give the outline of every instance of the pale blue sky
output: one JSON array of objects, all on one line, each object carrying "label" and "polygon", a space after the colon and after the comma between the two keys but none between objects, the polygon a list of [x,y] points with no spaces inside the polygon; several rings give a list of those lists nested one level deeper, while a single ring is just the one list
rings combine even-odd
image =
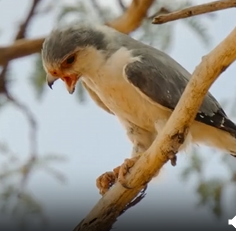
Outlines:
[{"label": "pale blue sky", "polygon": [[[80,105],[74,96],[68,94],[62,82],[57,82],[52,92],[48,87],[41,103],[37,101],[29,81],[33,71],[33,56],[11,62],[11,77],[15,79],[10,88],[18,99],[30,106],[38,121],[39,126],[38,149],[40,155],[51,153],[60,153],[66,156],[67,162],[54,166],[66,174],[67,180],[66,185],[62,185],[42,171],[38,171],[31,177],[27,188],[43,203],[47,215],[52,223],[59,220],[63,221],[63,217],[71,213],[71,223],[67,225],[71,229],[83,218],[100,197],[95,185],[95,179],[104,172],[108,171],[121,164],[125,158],[129,157],[131,150],[131,144],[126,137],[125,132],[116,118],[101,110],[88,98],[86,105]],[[181,170],[185,167],[188,160],[188,154],[183,154],[178,157],[177,167],[173,168],[169,163],[165,166],[159,178],[152,181],[147,192],[147,196],[142,203],[122,216],[116,225],[117,229],[128,219],[136,214],[140,222],[145,222],[145,218],[139,214],[153,213],[153,221],[158,226],[160,221],[158,218],[160,213],[165,213],[173,217],[178,209],[185,216],[191,213],[197,219],[206,219],[213,224],[216,220],[207,209],[195,207],[197,200],[194,187],[195,181],[184,183],[179,177]],[[192,72],[203,56],[218,44],[235,26],[236,17],[235,10],[231,9],[216,13],[217,17],[212,20],[204,20],[207,24],[212,39],[209,47],[205,48],[199,40],[196,34],[179,21],[175,28],[175,39],[170,54],[175,59],[189,71]],[[6,141],[18,155],[22,156],[22,161],[28,156],[28,125],[21,113],[11,106],[7,106],[1,111],[0,130],[0,140]],[[30,0],[15,1],[11,0],[1,0],[0,5],[0,15],[1,20],[0,29],[0,44],[9,44],[19,23],[23,19],[30,5]],[[226,99],[233,101],[235,96],[236,83],[235,78],[236,64],[233,64],[210,89],[213,94],[219,101]],[[56,13],[36,16],[28,31],[29,38],[47,35],[53,27]],[[207,154],[206,160],[208,168],[206,173],[210,176],[216,174],[220,177],[227,177],[227,170],[220,165],[218,155],[214,155],[210,149],[204,148],[198,149]],[[225,203],[228,209],[226,217],[222,218],[222,223],[227,228],[227,219],[236,214],[236,205],[225,197]],[[100,0],[105,4],[106,0]],[[204,1],[194,1],[199,3]]]}]

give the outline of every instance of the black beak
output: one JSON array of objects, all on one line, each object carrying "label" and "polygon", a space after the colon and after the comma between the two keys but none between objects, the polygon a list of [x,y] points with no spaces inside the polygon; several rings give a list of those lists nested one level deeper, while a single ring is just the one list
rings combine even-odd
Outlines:
[{"label": "black beak", "polygon": [[49,74],[46,75],[46,80],[48,85],[52,90],[53,88],[52,87],[54,83],[58,78],[53,76]]},{"label": "black beak", "polygon": [[52,87],[54,83],[54,81],[52,82],[48,82],[48,87],[49,85],[50,89],[54,89]]}]

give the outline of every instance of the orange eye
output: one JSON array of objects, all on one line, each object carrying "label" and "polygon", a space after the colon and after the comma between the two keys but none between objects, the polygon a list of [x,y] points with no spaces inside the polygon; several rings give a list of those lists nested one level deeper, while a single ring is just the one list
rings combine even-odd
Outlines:
[{"label": "orange eye", "polygon": [[71,55],[73,56],[69,56],[62,64],[62,67],[66,68],[70,66],[74,63],[75,59],[75,55]]}]

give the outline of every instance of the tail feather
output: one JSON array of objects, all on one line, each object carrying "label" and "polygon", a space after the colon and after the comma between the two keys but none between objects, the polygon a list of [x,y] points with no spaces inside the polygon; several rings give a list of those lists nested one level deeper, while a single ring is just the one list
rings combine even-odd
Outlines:
[{"label": "tail feather", "polygon": [[211,147],[219,149],[228,153],[235,157],[236,157],[236,128],[235,124],[234,124],[230,121],[232,123],[227,123],[227,128],[226,125],[221,129],[211,126],[195,121],[191,127],[190,130],[193,140],[194,143],[204,144]]}]

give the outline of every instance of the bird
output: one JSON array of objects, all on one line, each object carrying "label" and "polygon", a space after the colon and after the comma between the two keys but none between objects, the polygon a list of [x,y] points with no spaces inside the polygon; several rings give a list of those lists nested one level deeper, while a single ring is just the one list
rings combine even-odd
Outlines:
[{"label": "bird", "polygon": [[[43,42],[41,54],[43,66],[45,70],[47,84],[51,89],[56,80],[62,79],[68,92],[73,94],[79,80],[94,102],[102,109],[111,115],[116,116],[126,131],[127,137],[132,143],[131,157],[126,159],[120,167],[104,174],[97,179],[97,186],[102,194],[108,191],[111,186],[118,181],[124,185],[126,174],[139,158],[151,145],[163,128],[171,115],[191,77],[190,73],[181,65],[166,53],[116,30],[108,26],[83,23],[76,23],[53,29]],[[190,128],[184,143],[180,146],[179,151],[185,150],[189,144],[201,144],[221,150],[236,157],[236,124],[230,120],[218,102],[209,91],[205,96]]]}]

